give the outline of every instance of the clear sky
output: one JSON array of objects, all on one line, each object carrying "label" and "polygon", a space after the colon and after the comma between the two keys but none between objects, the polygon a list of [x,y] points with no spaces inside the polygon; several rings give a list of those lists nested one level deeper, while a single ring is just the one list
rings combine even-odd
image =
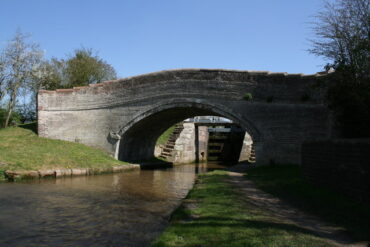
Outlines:
[{"label": "clear sky", "polygon": [[322,0],[0,0],[0,45],[3,46],[7,40],[11,39],[18,27],[23,32],[32,34],[31,40],[40,44],[47,58],[54,57],[63,58],[82,46],[96,50],[100,56],[114,67],[120,77],[135,75],[162,70],[181,68],[218,68],[248,70],[267,70],[275,72],[304,73],[309,74],[322,70],[325,61],[307,52],[310,45],[308,39],[313,37],[309,22],[323,5]]}]

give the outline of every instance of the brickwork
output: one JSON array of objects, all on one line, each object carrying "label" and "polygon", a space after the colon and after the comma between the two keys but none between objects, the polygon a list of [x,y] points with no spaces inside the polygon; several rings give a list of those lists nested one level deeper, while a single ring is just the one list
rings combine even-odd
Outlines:
[{"label": "brickwork", "polygon": [[[186,69],[180,70],[164,71],[70,89],[61,89],[54,91],[38,91],[38,111],[39,135],[43,137],[79,142],[104,149],[121,160],[134,161],[153,158],[155,143],[160,134],[174,124],[194,116],[222,116],[230,119],[243,128],[251,135],[256,151],[257,163],[266,164],[273,160],[277,163],[300,163],[300,149],[302,141],[313,136],[329,137],[331,132],[328,110],[322,103],[323,92],[317,89],[317,82],[323,75],[309,75],[245,71]],[[253,99],[248,101],[243,98],[246,93],[252,93]]]},{"label": "brickwork", "polygon": [[370,139],[365,140],[338,140],[322,141],[304,142],[302,146],[302,165],[304,173],[308,180],[314,184],[326,186],[343,193],[358,200],[363,201],[370,202]]}]

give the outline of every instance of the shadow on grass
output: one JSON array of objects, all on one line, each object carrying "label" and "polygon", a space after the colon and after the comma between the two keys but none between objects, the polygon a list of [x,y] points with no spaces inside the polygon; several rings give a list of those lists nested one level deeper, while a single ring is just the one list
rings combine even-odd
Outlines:
[{"label": "shadow on grass", "polygon": [[200,246],[204,247],[211,246],[226,246],[230,247],[243,246],[333,246],[321,237],[329,239],[334,239],[334,236],[328,236],[317,231],[305,228],[286,222],[282,222],[265,214],[263,210],[252,206],[240,198],[240,194],[227,182],[228,174],[224,171],[214,171],[199,176],[193,189],[191,190],[181,206],[172,214],[171,220],[171,224],[163,234],[153,242],[153,246]]},{"label": "shadow on grass", "polygon": [[31,123],[30,123],[18,125],[18,127],[30,130],[34,132],[36,134],[38,134],[37,122],[33,122]]},{"label": "shadow on grass", "polygon": [[[236,219],[232,217],[204,217],[189,219],[192,218],[183,211],[176,213],[184,218],[178,221],[174,220],[174,227],[171,228],[170,232],[177,235],[194,242],[195,244],[190,243],[186,244],[180,244],[180,246],[332,246],[332,244],[328,243],[320,238],[336,240],[337,242],[345,244],[347,242],[336,239],[330,235],[322,234],[294,225],[286,223],[279,223],[260,220],[246,219]],[[164,237],[154,242],[152,246],[176,246],[178,245],[169,244]]]},{"label": "shadow on grass", "polygon": [[209,229],[222,227],[235,228],[249,228],[255,230],[262,230],[265,232],[268,230],[274,230],[274,229],[291,233],[297,233],[310,235],[318,237],[323,237],[330,238],[332,235],[327,235],[319,234],[318,235],[316,231],[312,231],[292,224],[271,222],[266,221],[243,219],[237,219],[230,217],[203,217],[191,220],[182,225],[182,227],[187,228],[191,228],[196,231],[196,227],[203,228],[211,228]]},{"label": "shadow on grass", "polygon": [[300,167],[296,166],[287,165],[285,166],[273,166],[259,167],[248,170],[246,177],[251,180],[261,189],[271,194],[281,198],[288,202],[294,206],[320,217],[326,221],[344,227],[352,237],[360,241],[370,241],[370,208],[366,205],[355,201],[341,194],[327,188],[315,186],[307,182],[304,178]]}]

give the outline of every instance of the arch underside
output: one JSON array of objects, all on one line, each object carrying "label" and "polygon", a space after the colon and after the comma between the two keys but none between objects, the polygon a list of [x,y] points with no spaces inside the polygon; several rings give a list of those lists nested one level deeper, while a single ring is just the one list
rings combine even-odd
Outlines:
[{"label": "arch underside", "polygon": [[178,102],[180,101],[155,106],[150,110],[139,115],[126,125],[120,129],[119,134],[121,138],[118,151],[118,159],[123,161],[134,162],[153,159],[154,151],[156,142],[160,135],[167,129],[177,123],[189,118],[196,116],[220,116],[228,118],[232,120],[252,136],[253,140],[259,141],[261,137],[258,130],[246,120],[236,114],[233,114],[231,110],[224,107],[211,104],[191,102]]}]

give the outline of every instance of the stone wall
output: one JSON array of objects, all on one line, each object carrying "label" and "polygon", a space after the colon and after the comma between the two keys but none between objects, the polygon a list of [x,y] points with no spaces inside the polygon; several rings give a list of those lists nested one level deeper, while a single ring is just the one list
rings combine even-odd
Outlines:
[{"label": "stone wall", "polygon": [[251,137],[248,133],[245,133],[245,134],[244,138],[241,152],[239,158],[239,162],[248,161],[249,161],[251,154],[251,152],[253,141]]},{"label": "stone wall", "polygon": [[[272,159],[277,163],[300,163],[302,141],[318,136],[330,137],[331,128],[328,110],[323,104],[323,92],[317,88],[317,83],[323,76],[319,74],[311,75],[275,73],[256,71],[207,70],[203,69],[185,69],[159,72],[70,89],[59,89],[55,91],[38,91],[38,134],[43,137],[78,142],[104,149],[118,159],[130,162],[149,160],[153,157],[155,144],[161,133],[176,123],[195,116],[222,116],[232,120],[250,134],[253,140],[258,164],[269,164]],[[253,100],[244,100],[245,93],[252,93]]]},{"label": "stone wall", "polygon": [[[184,127],[175,143],[174,148],[172,152],[172,156],[167,159],[170,161],[176,163],[191,163],[197,161],[196,156],[198,153],[198,161],[201,162],[207,161],[208,145],[208,140],[209,136],[208,127],[199,125],[196,128],[194,123],[184,123],[183,125]],[[243,142],[242,149],[240,153],[239,161],[248,161],[250,156],[251,146],[253,142],[249,134],[246,132]],[[159,156],[161,152],[161,147],[156,145],[155,150],[155,157]],[[196,131],[198,131],[198,141],[196,141]],[[198,142],[198,150],[195,148]]]},{"label": "stone wall", "polygon": [[181,132],[178,138],[175,143],[174,149],[172,152],[172,157],[170,161],[177,163],[191,163],[196,161],[196,156],[197,152],[196,147],[196,130],[198,131],[198,138],[199,136],[198,145],[198,151],[199,149],[198,158],[199,161],[206,161],[208,141],[208,128],[205,126],[200,126],[196,129],[194,123],[183,123],[184,128]]},{"label": "stone wall", "polygon": [[305,142],[302,146],[302,166],[304,173],[308,180],[314,184],[327,186],[342,193],[361,201],[370,202],[370,139],[365,140],[337,140],[319,141]]},{"label": "stone wall", "polygon": [[190,163],[195,161],[195,131],[194,124],[192,123],[184,123],[183,125],[184,129],[181,132],[175,143],[174,149],[172,152],[172,159],[171,161],[175,163]]},{"label": "stone wall", "polygon": [[207,126],[198,126],[198,149],[199,147],[198,154],[198,159],[200,162],[205,161],[207,160],[208,142],[209,135]]}]

